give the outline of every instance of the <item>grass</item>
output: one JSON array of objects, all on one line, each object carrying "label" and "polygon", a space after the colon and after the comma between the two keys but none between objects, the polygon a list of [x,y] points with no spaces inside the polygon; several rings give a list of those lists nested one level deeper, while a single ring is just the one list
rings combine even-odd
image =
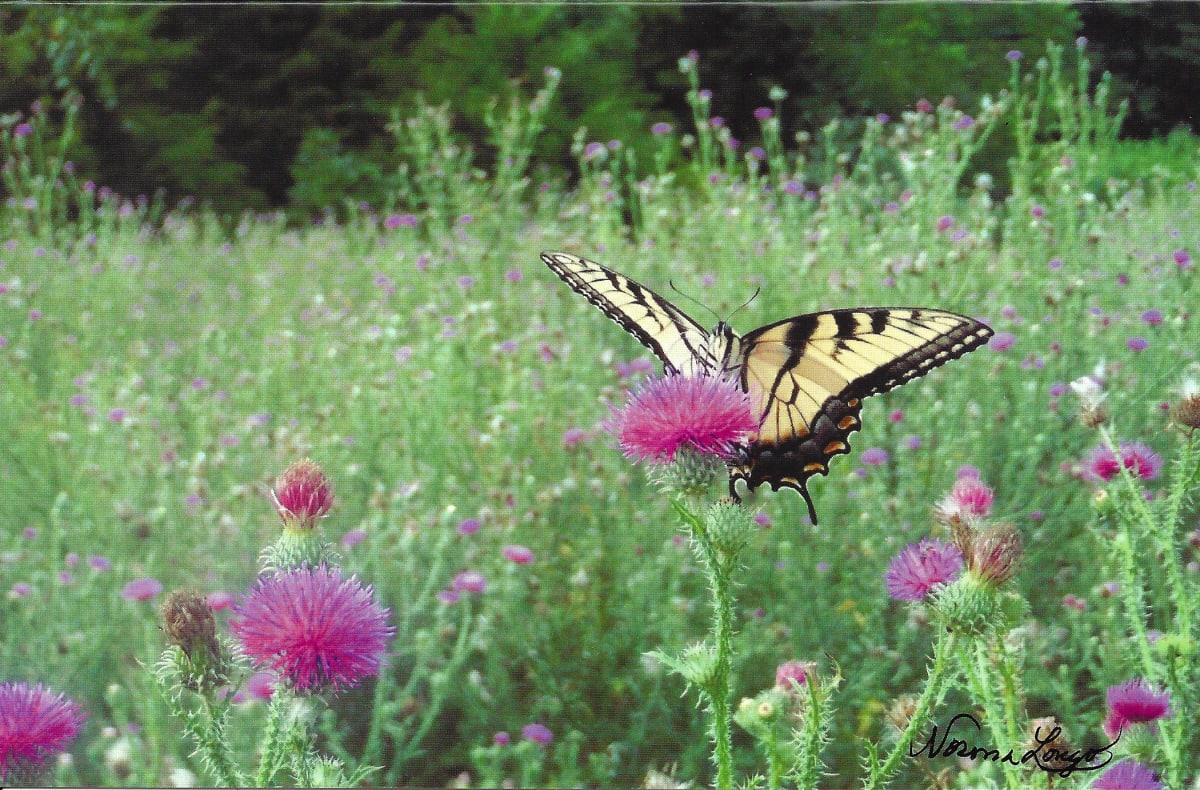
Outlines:
[{"label": "grass", "polygon": [[[1100,437],[1074,420],[1078,402],[1061,385],[1103,368],[1113,432],[1172,454],[1164,407],[1182,378],[1196,375],[1196,272],[1176,257],[1200,255],[1195,141],[1172,154],[1169,175],[1114,181],[1091,193],[1095,173],[1051,162],[1086,162],[1098,143],[1087,139],[1042,142],[1024,181],[1044,188],[1005,201],[980,186],[960,195],[944,185],[966,154],[950,109],[892,121],[825,180],[804,172],[793,147],[784,173],[730,154],[701,174],[687,157],[648,177],[615,150],[582,163],[583,179],[571,188],[533,173],[528,195],[447,160],[441,182],[423,181],[416,226],[384,227],[383,217],[359,210],[345,224],[289,227],[277,217],[246,217],[227,238],[211,213],[184,207],[148,222],[150,209],[110,198],[99,215],[46,232],[19,203],[7,208],[0,246],[0,516],[1,678],[44,681],[83,703],[90,720],[57,782],[162,785],[182,766],[201,775],[147,672],[163,647],[154,603],[121,596],[130,580],[151,576],[168,588],[244,592],[279,524],[265,489],[294,459],[313,457],[334,481],[338,499],[325,528],[331,539],[362,529],[365,539],[342,549],[344,567],[374,584],[400,630],[384,691],[369,683],[333,699],[320,744],[354,763],[370,745],[389,782],[440,786],[465,771],[473,783],[622,785],[669,766],[697,783],[709,778],[705,726],[682,682],[642,656],[659,646],[678,651],[706,629],[704,581],[665,501],[613,448],[598,424],[650,366],[648,353],[546,271],[538,252],[565,249],[602,261],[669,296],[707,324],[728,316],[741,331],[804,311],[862,305],[929,305],[981,317],[1015,340],[1007,350],[981,350],[893,393],[868,401],[852,453],[811,485],[822,526],[808,526],[802,501],[787,493],[757,497],[771,524],[755,537],[738,592],[735,701],[771,685],[776,664],[797,657],[843,673],[826,765],[835,786],[862,779],[860,736],[887,740],[886,709],[923,683],[935,626],[887,596],[882,575],[900,548],[931,533],[930,510],[969,463],[996,489],[996,512],[1023,532],[1027,553],[1015,586],[1030,604],[1016,650],[1028,715],[1056,715],[1075,744],[1103,742],[1104,689],[1137,674],[1117,601],[1102,585],[1117,578],[1093,501],[1096,490],[1072,471]],[[265,706],[252,700],[236,706],[231,741],[248,762]],[[556,736],[549,746],[492,747],[494,733],[543,722]],[[434,596],[467,568],[485,574],[489,590],[447,605]],[[1146,560],[1150,627],[1169,632],[1160,566]],[[740,729],[733,740],[739,776],[757,770],[751,739]],[[902,766],[901,784],[925,783],[934,767],[913,759]],[[534,550],[532,564],[514,565],[501,554],[512,543]],[[969,785],[1002,779],[986,762],[964,774]],[[890,461],[867,467],[862,450],[882,447]],[[812,184],[796,195],[783,188],[791,176]],[[370,735],[385,701],[390,727]],[[951,691],[950,710],[969,704],[963,689]],[[470,536],[457,529],[469,517],[483,526]]]}]

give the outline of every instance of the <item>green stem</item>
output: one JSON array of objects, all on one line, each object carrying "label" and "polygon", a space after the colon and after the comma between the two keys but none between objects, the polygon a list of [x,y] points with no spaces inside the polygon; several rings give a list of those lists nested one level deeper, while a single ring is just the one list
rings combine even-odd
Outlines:
[{"label": "green stem", "polygon": [[945,692],[950,676],[948,659],[956,650],[957,637],[952,631],[942,631],[934,648],[934,661],[924,690],[918,702],[914,713],[895,746],[881,765],[873,766],[864,783],[865,790],[881,787],[895,772],[902,759],[910,758],[910,746],[917,733],[924,725],[930,716],[934,707],[939,704]]},{"label": "green stem", "polygon": [[268,707],[267,717],[264,727],[261,761],[254,785],[258,787],[267,787],[271,785],[282,762],[281,748],[283,744],[280,737],[286,704],[283,700],[284,692],[277,689]]}]

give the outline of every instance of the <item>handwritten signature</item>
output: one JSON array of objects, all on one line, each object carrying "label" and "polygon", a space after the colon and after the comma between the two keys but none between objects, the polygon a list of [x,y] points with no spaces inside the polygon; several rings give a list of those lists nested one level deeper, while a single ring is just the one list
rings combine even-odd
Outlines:
[{"label": "handwritten signature", "polygon": [[[1041,770],[1067,778],[1075,771],[1084,772],[1098,770],[1107,765],[1112,759],[1111,749],[1120,740],[1120,733],[1111,743],[1097,748],[1068,751],[1046,746],[1055,741],[1061,733],[1061,727],[1055,726],[1044,735],[1040,726],[1033,735],[1035,745],[1018,758],[1011,749],[1002,755],[998,749],[972,745],[969,741],[950,737],[951,730],[961,718],[971,722],[977,730],[982,730],[981,723],[970,713],[959,713],[950,720],[938,741],[939,727],[934,724],[924,746],[914,752],[912,743],[909,747],[910,756],[915,757],[925,754],[929,758],[948,758],[961,757],[1023,766],[1031,761]],[[1102,756],[1104,761],[1097,762]]]}]

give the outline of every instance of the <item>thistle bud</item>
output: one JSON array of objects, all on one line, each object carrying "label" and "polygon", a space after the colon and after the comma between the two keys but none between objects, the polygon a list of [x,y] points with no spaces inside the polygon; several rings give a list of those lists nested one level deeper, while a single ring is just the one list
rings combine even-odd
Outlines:
[{"label": "thistle bud", "polygon": [[1008,582],[1015,573],[1023,548],[1021,536],[1015,526],[1006,523],[996,525],[980,532],[974,537],[970,552],[964,552],[968,569],[986,584],[996,587]]},{"label": "thistle bud", "polygon": [[318,521],[327,515],[333,503],[333,490],[330,482],[320,467],[308,458],[292,464],[278,479],[272,495],[277,509],[287,529],[295,531],[309,531],[315,528]]}]

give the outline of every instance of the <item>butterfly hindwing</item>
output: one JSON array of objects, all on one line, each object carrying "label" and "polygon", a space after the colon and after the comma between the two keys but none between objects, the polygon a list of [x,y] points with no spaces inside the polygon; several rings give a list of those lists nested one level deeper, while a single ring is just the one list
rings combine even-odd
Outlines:
[{"label": "butterfly hindwing", "polygon": [[714,372],[722,361],[714,356],[709,333],[685,313],[651,290],[630,279],[595,262],[564,252],[543,252],[540,258],[568,285],[591,302],[654,353],[664,364],[666,374],[684,373],[689,374]]},{"label": "butterfly hindwing", "polygon": [[742,478],[751,489],[766,482],[774,489],[790,487],[804,496],[814,523],[816,513],[806,487],[809,477],[827,474],[829,458],[850,452],[849,434],[861,427],[860,415],[862,398],[888,391],[980,346],[993,332],[976,320],[941,310],[908,308],[868,308],[830,311],[799,316],[754,330],[742,339],[741,383],[758,404],[761,427],[756,440],[746,448],[731,473],[731,483]]}]

